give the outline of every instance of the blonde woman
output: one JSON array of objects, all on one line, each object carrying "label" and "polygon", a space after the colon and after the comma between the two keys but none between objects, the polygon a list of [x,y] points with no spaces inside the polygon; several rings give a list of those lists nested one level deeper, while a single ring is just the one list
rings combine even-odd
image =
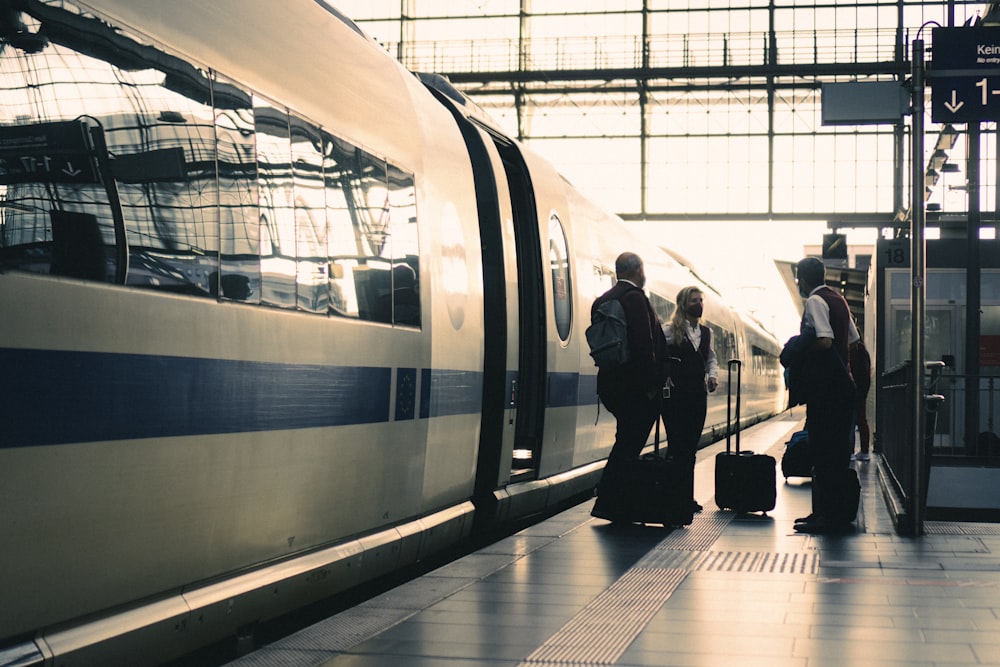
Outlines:
[{"label": "blonde woman", "polygon": [[694,496],[694,470],[696,454],[706,417],[708,392],[714,392],[718,385],[718,364],[712,344],[712,330],[700,322],[703,312],[704,294],[696,285],[682,288],[677,296],[675,313],[664,328],[668,354],[671,359],[670,377],[667,382],[669,396],[663,400],[662,414],[667,436],[669,453],[682,469],[682,484],[690,495],[693,511],[698,512],[703,509]]}]

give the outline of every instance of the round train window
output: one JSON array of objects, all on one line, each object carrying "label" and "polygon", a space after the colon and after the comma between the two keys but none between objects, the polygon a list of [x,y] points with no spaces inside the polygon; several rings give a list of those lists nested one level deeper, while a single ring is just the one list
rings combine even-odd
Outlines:
[{"label": "round train window", "polygon": [[561,221],[554,213],[549,219],[549,255],[553,294],[554,313],[556,326],[559,337],[564,343],[568,340],[571,329],[572,319],[572,290],[567,239]]}]

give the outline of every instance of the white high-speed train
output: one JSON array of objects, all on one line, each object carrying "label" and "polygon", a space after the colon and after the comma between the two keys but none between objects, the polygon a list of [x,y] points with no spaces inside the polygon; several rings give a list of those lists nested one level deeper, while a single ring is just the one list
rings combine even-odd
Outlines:
[{"label": "white high-speed train", "polygon": [[[556,508],[592,493],[614,438],[614,419],[597,408],[596,373],[583,337],[593,299],[612,284],[614,258],[625,249],[640,252],[646,263],[649,295],[665,321],[678,289],[697,280],[686,267],[627,231],[563,180],[546,161],[509,138],[441,79],[411,74],[324,1],[250,2],[243,0],[0,0],[0,658],[0,664],[156,664],[426,558],[484,529]],[[720,359],[744,359],[743,417],[752,422],[782,410],[784,397],[773,335],[735,313],[707,286],[707,313]],[[725,387],[712,398],[704,440],[724,434]]]}]

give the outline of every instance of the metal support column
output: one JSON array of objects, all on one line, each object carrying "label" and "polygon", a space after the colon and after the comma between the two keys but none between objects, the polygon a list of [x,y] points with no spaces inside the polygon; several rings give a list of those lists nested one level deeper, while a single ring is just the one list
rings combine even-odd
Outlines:
[{"label": "metal support column", "polygon": [[914,446],[913,467],[913,488],[907,491],[911,522],[910,530],[913,535],[921,535],[923,531],[923,504],[919,491],[924,488],[924,442],[925,432],[923,402],[924,384],[924,339],[923,335],[925,302],[924,282],[925,278],[925,213],[923,157],[924,153],[924,110],[925,106],[924,41],[916,38],[912,45],[912,140],[911,163],[912,176],[911,187],[912,208],[911,223],[911,361],[912,375],[911,414],[913,421]]},{"label": "metal support column", "polygon": [[965,383],[965,450],[967,455],[975,456],[977,452],[979,425],[980,362],[979,353],[981,319],[980,315],[981,265],[979,231],[981,220],[980,191],[980,122],[969,122],[968,127],[967,193],[968,199],[966,289]]}]

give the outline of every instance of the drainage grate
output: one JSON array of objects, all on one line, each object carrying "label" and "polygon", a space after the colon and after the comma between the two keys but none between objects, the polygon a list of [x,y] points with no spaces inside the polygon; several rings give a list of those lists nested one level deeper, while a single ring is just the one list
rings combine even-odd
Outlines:
[{"label": "drainage grate", "polygon": [[532,667],[547,664],[572,664],[605,665],[614,664],[688,574],[686,570],[638,567],[633,567],[526,658],[519,666]]}]

